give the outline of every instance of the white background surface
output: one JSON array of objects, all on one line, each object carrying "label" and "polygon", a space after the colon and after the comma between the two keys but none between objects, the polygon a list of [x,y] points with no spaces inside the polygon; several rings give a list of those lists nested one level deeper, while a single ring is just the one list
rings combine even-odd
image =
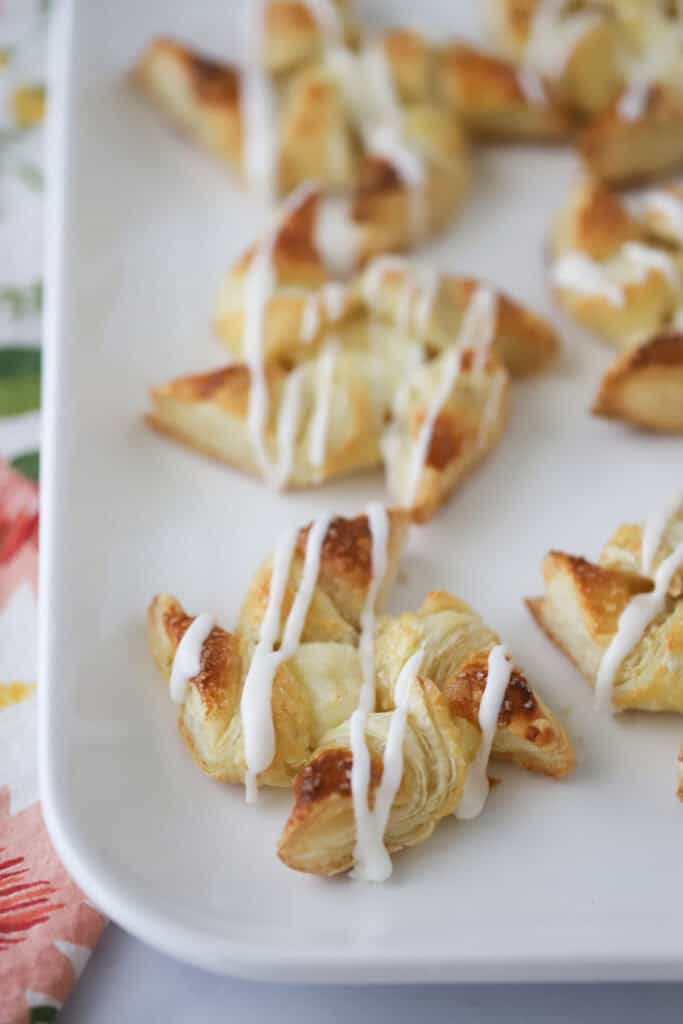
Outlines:
[{"label": "white background surface", "polygon": [[[392,607],[413,607],[431,587],[446,586],[470,601],[503,636],[534,683],[566,716],[581,756],[578,770],[562,784],[507,770],[481,819],[471,823],[444,822],[431,842],[397,857],[394,878],[384,887],[324,882],[290,873],[274,856],[276,840],[288,810],[288,794],[266,794],[256,808],[246,808],[238,790],[209,782],[191,764],[174,729],[174,712],[145,647],[144,609],[155,590],[178,592],[191,611],[207,610],[231,625],[253,571],[285,525],[300,523],[322,508],[351,512],[383,491],[376,475],[285,498],[152,435],[142,423],[147,385],[170,375],[221,363],[222,357],[207,324],[220,274],[256,233],[261,216],[216,164],[180,141],[124,84],[130,61],[154,33],[168,30],[215,51],[224,2],[120,1],[115,7],[78,0],[68,143],[66,232],[64,238],[58,329],[59,367],[48,375],[42,600],[47,603],[42,743],[45,814],[65,863],[95,902],[141,936],[198,962],[256,977],[314,980],[468,979],[681,977],[682,954],[680,864],[682,817],[674,795],[675,758],[682,731],[680,719],[633,716],[614,722],[597,717],[588,689],[530,621],[521,599],[539,589],[541,555],[552,545],[593,556],[620,520],[645,516],[654,497],[668,492],[681,473],[681,441],[646,437],[586,415],[586,406],[610,354],[569,328],[562,359],[547,375],[513,385],[512,423],[499,448],[442,514],[412,539]],[[456,228],[421,257],[444,269],[480,273],[540,310],[551,311],[543,276],[543,244],[548,222],[578,172],[572,154],[528,148],[479,153],[472,198]],[[469,5],[424,0],[419,18],[435,34],[452,34]],[[410,5],[376,1],[391,21]]]},{"label": "white background surface", "polygon": [[257,984],[213,976],[171,960],[110,925],[72,997],[60,1015],[59,1024],[157,1024],[230,1024],[307,1024],[312,1021],[325,1024],[413,1024],[417,1021],[461,1024],[619,1024],[679,1024],[683,1015],[683,985],[567,985],[433,986],[309,987]]}]

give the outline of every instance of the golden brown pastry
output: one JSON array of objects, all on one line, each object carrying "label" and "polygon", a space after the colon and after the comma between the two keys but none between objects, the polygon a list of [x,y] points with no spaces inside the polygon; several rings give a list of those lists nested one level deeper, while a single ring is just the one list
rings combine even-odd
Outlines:
[{"label": "golden brown pastry", "polygon": [[[366,515],[354,519],[334,518],[324,536],[319,571],[298,647],[291,658],[277,668],[272,685],[272,715],[275,732],[275,748],[272,763],[258,778],[262,785],[286,786],[309,757],[325,732],[346,720],[357,703],[361,672],[357,648],[361,613],[370,581],[371,537]],[[267,607],[272,576],[272,560],[259,568],[244,602],[236,630],[232,634],[215,625],[202,647],[200,672],[193,677],[179,710],[178,727],[196,762],[209,776],[225,782],[244,782],[246,767],[240,700]],[[168,683],[178,646],[195,618],[186,613],[176,598],[162,593],[153,599],[148,610],[148,635],[153,657]],[[392,584],[408,526],[408,516],[403,510],[390,510],[385,582],[378,601]],[[301,579],[310,526],[300,530],[283,597],[280,616],[280,639]]]},{"label": "golden brown pastry", "polygon": [[432,516],[465,475],[495,445],[505,424],[509,373],[527,373],[542,367],[558,348],[555,333],[546,323],[479,282],[416,270],[396,259],[382,258],[345,284],[325,280],[326,270],[310,241],[310,209],[318,194],[313,195],[230,271],[221,291],[215,324],[234,355],[244,362],[210,372],[177,379],[153,389],[150,422],[160,430],[243,471],[260,475],[277,486],[309,486],[331,478],[385,463],[389,492],[421,522]]},{"label": "golden brown pastry", "polygon": [[445,46],[438,52],[437,63],[440,90],[446,102],[458,112],[470,134],[477,139],[518,141],[523,140],[555,141],[567,138],[575,128],[575,119],[558,101],[551,84],[530,68],[521,69],[512,62],[503,60],[461,41],[456,41]]},{"label": "golden brown pastry", "polygon": [[[134,74],[138,84],[172,121],[269,194],[287,194],[304,182],[315,180],[323,189],[346,190],[350,218],[375,237],[373,252],[407,248],[447,224],[461,204],[469,179],[469,156],[459,118],[431,86],[432,75],[419,75],[420,57],[428,58],[427,45],[414,33],[394,32],[356,47],[344,46],[344,32],[328,24],[322,52],[319,33],[267,33],[272,21],[312,21],[313,9],[303,15],[304,4],[266,4],[264,48],[275,78],[262,71],[259,61],[252,60],[244,72],[217,63],[174,41],[158,38],[144,53]],[[329,0],[322,7],[335,10]]]},{"label": "golden brown pastry", "polygon": [[558,551],[552,551],[543,559],[544,596],[527,601],[533,616],[551,639],[571,658],[591,685],[602,688],[616,710],[631,709],[683,712],[683,512],[683,496],[656,513],[645,526],[622,526],[602,551],[598,564]]},{"label": "golden brown pastry", "polygon": [[500,52],[543,75],[556,96],[572,111],[589,119],[578,145],[590,172],[604,181],[620,185],[647,180],[670,172],[683,163],[683,16],[679,6],[662,0],[609,0],[493,0],[492,29]]},{"label": "golden brown pastry", "polygon": [[[645,94],[638,116],[626,117],[621,111],[624,100],[623,96],[592,121],[578,140],[580,151],[589,172],[609,183],[621,186],[641,183],[669,174],[683,166],[683,89],[660,84],[650,86]],[[683,46],[680,59],[683,64]]]},{"label": "golden brown pastry", "polygon": [[683,434],[683,334],[678,332],[659,335],[638,347],[619,356],[603,377],[592,410],[596,415],[622,420],[639,428],[655,432]]},{"label": "golden brown pastry", "polygon": [[255,33],[242,72],[213,60],[176,41],[161,38],[151,43],[138,63],[134,78],[148,97],[175,123],[269,195],[285,195],[304,182],[314,180],[326,191],[345,192],[346,220],[359,231],[359,258],[408,248],[442,228],[451,220],[463,200],[470,178],[468,150],[463,127],[479,139],[559,139],[573,127],[573,119],[558,102],[554,90],[531,69],[520,71],[511,64],[459,42],[435,47],[416,31],[392,28],[378,37],[364,37],[352,22],[348,5],[326,0],[255,0],[251,16]]},{"label": "golden brown pastry", "polygon": [[569,0],[490,0],[491,26],[494,42],[499,52],[523,66],[531,68],[551,82],[555,92],[569,108],[579,115],[590,116],[604,109],[619,92],[624,84],[623,52],[626,41],[618,20],[600,3]]},{"label": "golden brown pastry", "polygon": [[[294,780],[295,803],[278,849],[287,865],[320,874],[334,874],[352,867],[375,802],[385,800],[391,772],[399,769],[378,840],[391,852],[426,839],[442,816],[455,810],[474,777],[485,774],[489,751],[539,773],[562,777],[574,766],[574,752],[564,730],[500,647],[498,638],[466,604],[443,591],[431,593],[417,613],[376,618],[376,611],[391,586],[408,523],[406,510],[373,508],[352,519],[322,516],[303,529],[286,535],[251,583],[235,633],[229,634],[205,616],[189,617],[174,597],[158,595],[148,611],[149,646],[179,708],[178,728],[202,770],[217,780],[254,784],[286,786]],[[363,756],[368,758],[366,818],[357,807]],[[505,667],[491,699],[492,673],[500,672]],[[484,702],[492,699],[485,721],[480,715]],[[489,742],[484,762],[479,748]],[[359,712],[362,732],[356,735]]]},{"label": "golden brown pastry", "polygon": [[608,370],[601,383],[592,411],[600,415],[621,419],[639,428],[666,433],[681,433],[683,421],[683,339],[680,335],[683,305],[683,189],[677,186],[649,190],[626,200],[596,180],[587,179],[577,185],[555,221],[552,237],[553,260],[550,277],[556,299],[581,323],[625,351]]},{"label": "golden brown pastry", "polygon": [[[463,786],[479,745],[480,731],[478,715],[486,679],[489,653],[499,640],[466,604],[443,591],[430,594],[419,612],[379,621],[376,648],[378,708],[369,718],[365,731],[370,753],[370,802],[376,799],[380,784],[397,678],[410,656],[424,647],[421,670],[411,689],[404,743],[404,760],[402,780],[391,809],[384,834],[385,846],[390,853],[426,840],[442,818],[456,811],[463,794]],[[278,846],[279,857],[291,868],[331,876],[353,867],[356,829],[351,783],[353,761],[349,722],[330,731],[294,783],[294,804]],[[574,751],[559,722],[534,693],[523,674],[515,668],[505,692],[493,741],[493,755],[515,761],[531,770],[562,777],[574,767]]]}]

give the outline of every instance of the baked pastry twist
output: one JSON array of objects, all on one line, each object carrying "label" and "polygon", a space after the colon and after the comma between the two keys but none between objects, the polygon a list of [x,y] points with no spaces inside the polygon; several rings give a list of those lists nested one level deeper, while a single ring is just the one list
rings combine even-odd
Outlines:
[{"label": "baked pastry twist", "polygon": [[243,471],[259,474],[277,486],[308,486],[384,462],[391,496],[422,521],[431,517],[464,476],[497,441],[505,422],[509,373],[528,373],[543,366],[557,350],[556,335],[546,323],[493,290],[470,279],[414,270],[397,259],[382,258],[345,284],[326,280],[327,269],[311,242],[311,215],[319,195],[305,189],[298,204],[228,275],[220,295],[215,325],[234,357],[244,361],[218,370],[174,380],[152,389],[151,425]]},{"label": "baked pastry twist", "polygon": [[621,526],[604,547],[597,563],[558,551],[550,551],[543,560],[544,595],[526,602],[536,621],[573,662],[596,691],[600,703],[616,710],[635,709],[683,713],[683,490],[656,510],[645,524]]},{"label": "baked pastry twist", "polygon": [[[365,813],[372,820],[374,801],[387,797],[388,780],[393,773],[396,791],[388,794],[385,826],[379,835],[391,852],[429,837],[439,819],[459,805],[470,773],[485,787],[486,760],[476,764],[486,728],[493,755],[511,759],[533,771],[561,777],[574,766],[573,749],[561,725],[531,688],[522,673],[506,660],[490,727],[480,724],[480,708],[489,697],[491,652],[498,649],[498,638],[465,603],[444,592],[432,592],[417,613],[376,619],[375,614],[392,581],[408,523],[407,512],[373,507],[354,519],[323,517],[285,539],[253,580],[233,635],[201,617],[192,619],[169,594],[154,598],[148,614],[150,645],[156,661],[180,706],[178,726],[200,768],[219,781],[245,782],[253,795],[256,785],[287,786],[294,780],[295,802],[278,850],[287,865],[322,875],[350,869],[364,818],[356,803],[363,788],[356,775],[368,755]],[[485,792],[469,813],[482,809]]]},{"label": "baked pastry twist", "polygon": [[500,52],[548,78],[551,87],[570,109],[589,121],[579,140],[579,148],[591,173],[609,182],[625,184],[670,172],[683,162],[683,15],[679,3],[653,0],[491,0],[493,34]]},{"label": "baked pastry twist", "polygon": [[325,191],[345,192],[344,214],[349,226],[363,236],[359,254],[366,258],[380,252],[404,250],[447,225],[464,198],[470,176],[466,132],[481,139],[556,139],[568,135],[572,122],[539,76],[457,41],[436,47],[415,31],[392,29],[375,38],[364,37],[350,19],[349,4],[336,4],[331,0],[253,2],[248,9],[257,35],[242,71],[209,58],[172,39],[162,38],[152,42],[138,63],[134,79],[170,120],[269,195],[285,195],[304,182],[315,179]]},{"label": "baked pastry twist", "polygon": [[677,186],[649,190],[626,201],[605,186],[587,178],[576,187],[556,221],[552,237],[553,260],[550,275],[555,297],[577,320],[626,352],[605,373],[593,409],[601,415],[623,419],[643,428],[663,432],[683,432],[683,220],[683,189]]}]

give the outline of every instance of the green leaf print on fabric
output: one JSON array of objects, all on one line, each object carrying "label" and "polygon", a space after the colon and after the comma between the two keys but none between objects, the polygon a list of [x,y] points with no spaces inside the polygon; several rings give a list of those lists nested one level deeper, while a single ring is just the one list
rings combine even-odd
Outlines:
[{"label": "green leaf print on fabric", "polygon": [[7,307],[13,319],[18,319],[39,314],[42,309],[42,283],[39,279],[24,287],[14,286],[0,286],[0,307]]},{"label": "green leaf print on fabric", "polygon": [[12,467],[24,476],[33,481],[38,482],[40,474],[40,455],[38,450],[33,450],[15,457],[10,463]]},{"label": "green leaf print on fabric", "polygon": [[0,348],[0,417],[13,415],[37,409],[40,405],[40,376],[41,358],[40,349],[21,347]]},{"label": "green leaf print on fabric", "polygon": [[58,1008],[48,1005],[37,1006],[32,1007],[29,1014],[29,1020],[30,1024],[50,1024],[57,1021]]}]

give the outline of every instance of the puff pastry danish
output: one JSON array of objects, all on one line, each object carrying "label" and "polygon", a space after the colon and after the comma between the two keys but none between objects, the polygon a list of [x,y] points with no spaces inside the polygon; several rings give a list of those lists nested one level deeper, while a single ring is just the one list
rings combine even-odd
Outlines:
[{"label": "puff pastry danish", "polygon": [[291,867],[320,874],[334,874],[352,867],[372,878],[390,868],[386,853],[425,840],[443,816],[456,810],[464,795],[468,817],[480,810],[485,798],[488,753],[513,760],[533,771],[561,777],[573,768],[574,752],[562,726],[501,649],[497,637],[465,603],[444,592],[431,593],[417,613],[376,618],[377,609],[392,582],[408,522],[406,510],[373,507],[354,519],[322,516],[302,530],[286,535],[251,584],[235,633],[228,633],[203,616],[192,619],[170,595],[158,595],[148,613],[150,648],[180,707],[178,725],[200,767],[215,779],[246,783],[248,798],[254,798],[257,785],[294,786],[294,805],[279,845],[280,857]]},{"label": "puff pastry danish", "polygon": [[360,41],[344,19],[344,9],[327,0],[299,4],[255,1],[248,8],[248,18],[255,35],[244,70],[218,63],[171,39],[156,39],[143,55],[134,74],[138,84],[175,124],[237,170],[269,199],[288,194],[304,181],[315,180],[326,190],[346,192],[349,221],[358,221],[378,233],[390,233],[394,248],[406,248],[448,223],[462,201],[469,179],[469,151],[459,119],[441,97],[427,72],[428,46],[416,33],[393,33]]},{"label": "puff pastry danish", "polygon": [[677,433],[683,431],[683,339],[679,330],[683,320],[683,190],[678,186],[654,189],[625,199],[602,184],[587,178],[576,187],[556,221],[552,236],[553,263],[549,274],[556,298],[578,321],[625,351],[604,376],[593,408],[597,414],[622,419],[648,430]]},{"label": "puff pastry danish", "polygon": [[621,526],[603,548],[598,563],[553,550],[543,559],[544,595],[526,602],[536,621],[574,663],[595,690],[600,704],[615,710],[637,709],[683,713],[683,488],[654,512],[645,524]]},{"label": "puff pastry danish", "polygon": [[276,486],[305,486],[385,463],[390,494],[422,522],[432,516],[462,478],[496,442],[505,423],[509,374],[528,372],[544,365],[557,348],[555,333],[546,323],[491,289],[472,280],[416,271],[397,259],[382,258],[345,284],[325,280],[326,269],[312,246],[310,216],[319,195],[305,190],[295,208],[228,276],[221,292],[216,322],[220,333],[238,363],[207,373],[177,379],[152,389],[151,425],[243,471],[259,474]]},{"label": "puff pastry danish", "polygon": [[626,184],[667,173],[683,162],[683,15],[678,4],[657,0],[578,0],[493,0],[491,23],[499,51],[546,77],[555,93],[576,113],[589,121],[579,140],[579,148],[591,173],[611,183]]},{"label": "puff pastry danish", "polygon": [[555,139],[567,135],[573,123],[541,76],[459,42],[433,46],[418,32],[394,28],[376,37],[364,36],[351,19],[349,5],[326,0],[255,0],[248,6],[252,41],[243,70],[219,62],[169,38],[156,39],[141,56],[134,77],[140,87],[174,123],[270,196],[287,194],[305,181],[316,180],[324,190],[345,194],[344,208],[337,202],[331,216],[368,236],[369,253],[361,246],[361,254],[404,250],[445,226],[457,212],[471,178],[466,133],[482,139]]}]

